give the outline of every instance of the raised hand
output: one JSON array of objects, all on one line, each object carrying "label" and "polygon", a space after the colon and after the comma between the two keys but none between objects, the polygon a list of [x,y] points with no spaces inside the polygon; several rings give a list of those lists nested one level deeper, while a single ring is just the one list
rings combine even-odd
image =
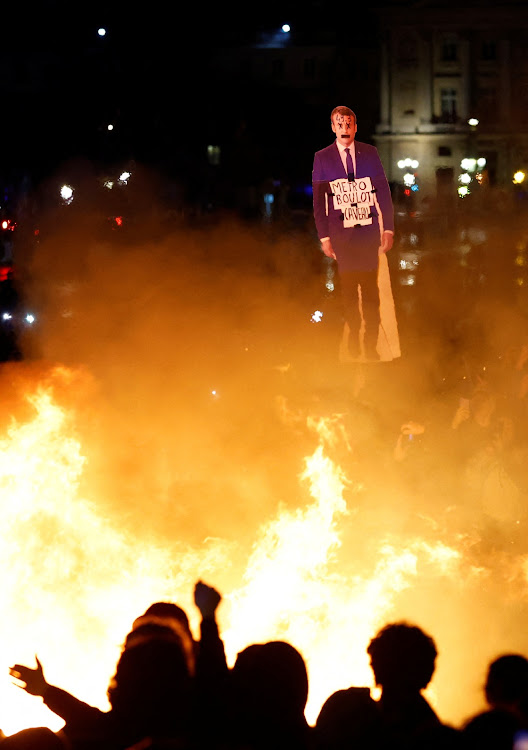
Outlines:
[{"label": "raised hand", "polygon": [[213,617],[222,597],[214,588],[207,585],[201,581],[198,581],[195,586],[194,593],[194,601],[204,619]]},{"label": "raised hand", "polygon": [[48,684],[44,677],[43,668],[37,656],[35,655],[37,667],[33,668],[18,664],[16,664],[8,670],[10,675],[24,684],[16,684],[21,688],[32,695],[41,696],[45,694]]}]

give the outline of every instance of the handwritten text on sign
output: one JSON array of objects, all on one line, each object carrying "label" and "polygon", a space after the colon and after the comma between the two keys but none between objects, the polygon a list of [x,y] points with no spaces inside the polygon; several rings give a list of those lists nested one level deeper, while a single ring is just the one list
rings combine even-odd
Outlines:
[{"label": "handwritten text on sign", "polygon": [[342,211],[344,216],[343,226],[347,227],[351,227],[359,224],[362,225],[372,224],[371,207],[374,203],[374,195],[372,192],[372,183],[370,177],[363,177],[351,182],[344,178],[337,179],[329,183],[333,199],[333,203],[334,209]]}]

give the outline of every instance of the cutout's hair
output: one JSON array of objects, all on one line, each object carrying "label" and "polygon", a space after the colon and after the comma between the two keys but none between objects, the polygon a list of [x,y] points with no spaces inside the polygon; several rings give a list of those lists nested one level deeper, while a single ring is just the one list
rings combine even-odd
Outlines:
[{"label": "cutout's hair", "polygon": [[343,116],[349,116],[354,118],[354,121],[357,125],[357,118],[353,110],[348,107],[344,106],[337,106],[332,110],[331,115],[331,120],[332,124],[334,115],[339,114]]}]

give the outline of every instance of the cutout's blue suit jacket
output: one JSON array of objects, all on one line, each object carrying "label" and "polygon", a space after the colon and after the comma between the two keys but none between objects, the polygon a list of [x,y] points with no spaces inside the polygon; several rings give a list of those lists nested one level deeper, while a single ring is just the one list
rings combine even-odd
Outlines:
[{"label": "cutout's blue suit jacket", "polygon": [[314,218],[319,238],[330,237],[340,270],[376,270],[378,266],[378,253],[380,242],[380,226],[385,230],[394,230],[394,214],[391,193],[377,149],[371,145],[355,141],[356,169],[355,178],[370,177],[375,198],[374,204],[371,208],[372,224],[361,226],[344,227],[342,210],[334,207],[329,183],[336,179],[347,177],[336,142],[315,153],[312,178]]}]

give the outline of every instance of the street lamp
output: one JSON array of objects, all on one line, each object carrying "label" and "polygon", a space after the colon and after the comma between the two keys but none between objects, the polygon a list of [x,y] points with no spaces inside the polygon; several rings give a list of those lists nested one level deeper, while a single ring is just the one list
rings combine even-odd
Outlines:
[{"label": "street lamp", "polygon": [[65,183],[60,189],[60,195],[64,202],[68,205],[73,201],[73,188]]},{"label": "street lamp", "polygon": [[526,176],[524,172],[522,170],[518,170],[513,176],[513,183],[516,184],[522,184]]},{"label": "street lamp", "polygon": [[416,176],[415,171],[419,166],[419,161],[406,156],[406,159],[400,159],[397,163],[398,168],[404,170],[403,181],[405,188],[405,194],[410,196],[410,190],[417,193],[419,187],[416,181]]}]

